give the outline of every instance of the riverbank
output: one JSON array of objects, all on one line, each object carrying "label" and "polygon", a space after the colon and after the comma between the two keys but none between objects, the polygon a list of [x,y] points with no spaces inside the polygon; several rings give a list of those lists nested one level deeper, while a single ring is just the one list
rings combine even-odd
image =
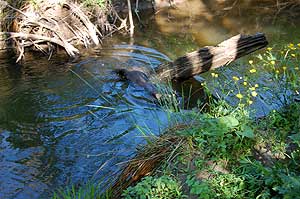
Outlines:
[{"label": "riverbank", "polygon": [[[0,2],[0,13],[1,17],[0,28],[1,35],[0,40],[0,50],[7,49],[14,49],[18,55],[17,61],[20,61],[24,55],[25,49],[32,51],[40,51],[45,55],[51,57],[58,47],[64,49],[67,55],[74,57],[81,53],[81,46],[86,48],[100,44],[102,39],[116,32],[122,31],[128,33],[132,37],[134,33],[135,25],[144,26],[141,22],[141,11],[150,10],[155,15],[159,15],[162,9],[168,7],[170,16],[174,13],[178,12],[191,14],[198,17],[202,17],[211,22],[213,15],[224,16],[229,15],[234,15],[238,18],[243,11],[253,12],[253,14],[264,13],[272,16],[274,21],[280,19],[281,13],[296,18],[300,6],[299,2],[294,0],[284,1],[285,2],[271,0],[265,1],[242,1],[237,4],[236,1],[228,1],[224,2],[220,1],[200,2],[196,0],[189,1],[181,0],[166,1],[162,0],[148,1],[149,0],[138,1],[134,0],[130,1],[122,1],[116,0],[112,1],[104,0],[95,1],[85,0],[78,1],[66,0],[59,0],[13,1],[9,0]],[[163,26],[168,26],[168,20],[159,22]],[[231,21],[227,21],[225,25],[234,26]],[[195,32],[203,27],[194,26]],[[169,29],[170,32],[177,27],[173,25]],[[183,14],[182,19],[190,16]],[[188,9],[191,7],[195,9]]]},{"label": "riverbank", "polygon": [[[150,168],[146,164],[150,157],[160,157],[166,150],[168,154],[163,154],[164,160],[152,174],[153,177],[145,177],[137,185],[127,188],[121,195],[125,198],[153,198],[153,194],[157,198],[294,198],[300,195],[299,161],[300,155],[300,144],[299,140],[300,130],[300,115],[299,92],[300,86],[299,70],[300,44],[290,44],[280,49],[269,48],[253,60],[249,60],[249,74],[242,77],[233,76],[231,84],[247,88],[246,90],[238,89],[224,95],[234,95],[239,101],[237,106],[232,107],[223,99],[214,100],[211,95],[209,106],[203,112],[196,110],[183,114],[183,118],[190,118],[187,123],[180,123],[166,132],[162,137],[154,140],[144,151],[146,159],[138,158],[142,163],[138,166],[133,176],[138,176],[141,168]],[[267,67],[272,75],[268,81],[274,81],[281,85],[283,90],[293,92],[285,96],[286,106],[278,110],[274,110],[266,117],[253,120],[251,105],[255,100],[261,96],[258,88],[264,86],[253,83],[255,73],[261,66]],[[214,72],[210,74],[217,79],[220,74]],[[264,92],[273,88],[264,88]],[[204,110],[202,106],[199,110]],[[152,173],[148,171],[143,173]],[[207,90],[209,96],[210,91]],[[153,148],[151,156],[151,148]]]},{"label": "riverbank", "polygon": [[[299,140],[300,130],[300,106],[299,102],[300,78],[299,70],[300,44],[290,44],[282,47],[270,48],[249,60],[248,72],[242,77],[232,76],[232,80],[225,83],[234,88],[220,96],[227,97],[217,99],[212,96],[212,91],[203,84],[206,89],[209,103],[199,104],[198,108],[189,111],[177,110],[176,116],[180,115],[180,119],[173,126],[169,128],[159,137],[147,137],[147,145],[138,149],[137,156],[125,167],[121,176],[113,188],[99,198],[141,198],[180,198],[296,198],[300,193],[299,187],[300,183],[299,174],[300,144]],[[272,110],[267,117],[253,119],[254,112],[251,105],[258,100],[270,89],[261,84],[256,84],[256,74],[263,66],[269,73],[266,77],[266,81],[273,81],[274,87],[280,86],[284,94],[285,106],[277,110]],[[76,198],[78,192],[68,192],[52,197],[56,198]],[[226,99],[229,95],[237,100],[236,105],[229,105]],[[220,75],[216,70],[210,73],[216,81]],[[170,114],[174,114],[173,104],[166,107]],[[87,190],[94,190],[93,194],[97,193],[96,188]],[[215,87],[221,87],[225,91],[219,83]],[[81,194],[85,193],[82,188]]]},{"label": "riverbank", "polygon": [[[229,117],[228,115],[217,117],[214,115],[209,114],[202,116],[197,115],[197,119],[201,124],[174,133],[187,142],[167,143],[162,140],[156,142],[161,145],[174,144],[174,148],[160,168],[154,172],[153,177],[144,177],[137,185],[127,188],[122,194],[124,198],[142,198],[143,195],[147,198],[154,198],[153,195],[157,198],[255,198],[259,197],[264,198],[296,198],[299,194],[299,185],[300,181],[299,176],[299,112],[300,108],[299,103],[294,103],[277,112],[276,110],[268,117],[256,122],[245,121],[247,118],[236,118],[241,116],[241,110],[234,110]],[[214,108],[224,108],[224,105],[219,105]],[[233,117],[232,114],[238,114]]]}]

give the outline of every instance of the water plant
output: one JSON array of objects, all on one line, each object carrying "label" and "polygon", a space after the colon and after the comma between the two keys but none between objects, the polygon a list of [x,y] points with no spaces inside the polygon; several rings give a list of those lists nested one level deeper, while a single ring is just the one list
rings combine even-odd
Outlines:
[{"label": "water plant", "polygon": [[104,194],[99,192],[100,188],[100,185],[89,182],[89,183],[79,187],[77,187],[74,185],[68,188],[60,189],[54,193],[51,199],[107,199],[111,198],[111,196],[109,192],[105,192]]}]

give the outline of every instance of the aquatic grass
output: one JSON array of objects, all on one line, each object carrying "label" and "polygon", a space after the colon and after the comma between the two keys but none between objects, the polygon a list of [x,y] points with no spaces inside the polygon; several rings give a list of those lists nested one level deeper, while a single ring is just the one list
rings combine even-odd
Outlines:
[{"label": "aquatic grass", "polygon": [[74,185],[71,186],[71,187],[59,189],[56,193],[55,191],[53,195],[51,198],[52,199],[107,199],[111,198],[111,194],[109,192],[105,192],[104,194],[99,193],[100,187],[101,186],[90,182],[78,188]]}]

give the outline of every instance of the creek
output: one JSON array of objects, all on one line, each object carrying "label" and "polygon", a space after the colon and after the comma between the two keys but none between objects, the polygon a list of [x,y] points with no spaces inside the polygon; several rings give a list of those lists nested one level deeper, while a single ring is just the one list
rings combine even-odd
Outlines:
[{"label": "creek", "polygon": [[[106,182],[115,178],[124,162],[134,155],[135,150],[138,145],[145,143],[145,137],[151,134],[159,135],[172,121],[170,114],[155,103],[151,96],[141,88],[129,82],[122,81],[113,70],[122,67],[140,67],[153,68],[164,62],[169,61],[206,45],[214,45],[238,33],[246,33],[265,32],[271,46],[298,41],[300,30],[297,21],[293,21],[287,18],[274,21],[273,17],[266,13],[259,14],[245,13],[237,18],[235,14],[223,16],[215,16],[207,12],[194,11],[201,5],[194,5],[194,9],[182,10],[162,10],[154,16],[144,13],[139,13],[144,25],[137,25],[134,39],[130,39],[126,36],[118,35],[105,39],[101,49],[96,48],[84,51],[82,56],[77,61],[69,61],[63,56],[57,55],[50,59],[39,55],[27,55],[25,60],[19,64],[15,64],[15,58],[9,55],[1,54],[0,61],[0,199],[28,199],[49,198],[55,189],[72,184],[80,185],[89,180]],[[259,98],[265,109],[257,105],[257,116],[263,116],[273,109],[280,107],[280,101],[269,98],[272,93],[262,93]],[[226,79],[230,79],[233,75],[242,76],[247,68],[238,63],[245,63],[245,58],[230,66],[217,71]],[[190,85],[197,87],[198,81],[190,80],[177,85],[177,90],[184,86],[184,93],[189,92]],[[265,81],[265,72],[259,70],[258,83],[262,85],[271,83]],[[209,85],[213,82],[209,74],[204,74],[201,78],[205,78]],[[274,92],[281,92],[279,87],[279,91],[274,88]]]}]

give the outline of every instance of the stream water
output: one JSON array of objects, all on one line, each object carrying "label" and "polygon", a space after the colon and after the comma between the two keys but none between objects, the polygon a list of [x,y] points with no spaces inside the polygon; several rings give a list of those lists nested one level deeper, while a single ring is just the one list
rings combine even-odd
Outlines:
[{"label": "stream water", "polygon": [[[154,103],[152,97],[140,87],[123,81],[113,72],[116,68],[133,66],[153,68],[164,62],[168,61],[202,46],[216,44],[223,40],[240,32],[246,33],[265,32],[271,44],[275,45],[280,42],[292,42],[299,38],[300,29],[288,19],[273,23],[273,19],[267,15],[247,15],[239,18],[232,16],[221,17],[210,15],[197,15],[191,11],[187,12],[180,10],[162,11],[155,16],[139,14],[144,19],[142,27],[137,27],[135,36],[133,40],[121,35],[106,39],[101,49],[86,50],[81,58],[73,62],[68,60],[64,57],[56,56],[50,60],[39,55],[28,55],[22,64],[16,64],[15,59],[8,55],[2,54],[0,58],[0,199],[27,199],[48,198],[54,190],[62,186],[73,184],[82,184],[88,180],[105,181],[115,178],[123,162],[133,156],[136,146],[145,142],[145,137],[149,134],[159,134],[171,121],[169,113]],[[225,78],[230,78],[233,74],[242,73],[246,69],[234,66],[219,70]],[[264,71],[260,71],[262,76],[260,82],[264,80]],[[205,75],[206,81],[210,82],[209,76]],[[265,107],[277,103],[273,101]],[[258,113],[262,115],[268,112]]]}]

